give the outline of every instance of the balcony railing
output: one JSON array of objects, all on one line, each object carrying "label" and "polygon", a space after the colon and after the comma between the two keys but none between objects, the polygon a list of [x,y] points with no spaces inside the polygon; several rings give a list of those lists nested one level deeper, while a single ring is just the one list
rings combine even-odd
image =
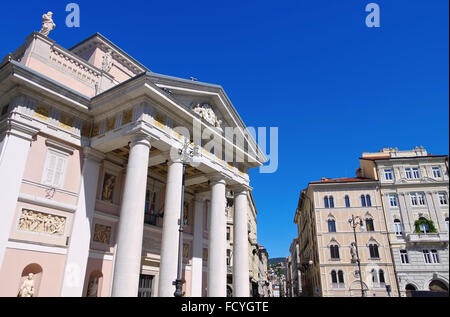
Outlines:
[{"label": "balcony railing", "polygon": [[444,242],[448,242],[449,238],[448,234],[440,233],[409,233],[411,234],[407,234],[406,239],[409,243],[431,243],[438,242],[436,243]]}]

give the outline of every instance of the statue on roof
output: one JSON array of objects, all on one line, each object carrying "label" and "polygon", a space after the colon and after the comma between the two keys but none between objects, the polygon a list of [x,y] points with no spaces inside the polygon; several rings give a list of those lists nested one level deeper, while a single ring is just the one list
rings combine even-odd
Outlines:
[{"label": "statue on roof", "polygon": [[55,29],[56,25],[53,21],[52,18],[53,14],[52,12],[48,12],[48,13],[43,15],[42,18],[42,27],[39,33],[47,37],[51,31]]}]

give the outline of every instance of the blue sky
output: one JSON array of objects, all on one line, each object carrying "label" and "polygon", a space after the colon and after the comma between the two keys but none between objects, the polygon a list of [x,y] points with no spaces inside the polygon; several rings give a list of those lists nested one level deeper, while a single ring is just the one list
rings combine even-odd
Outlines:
[{"label": "blue sky", "polygon": [[[3,16],[0,22],[2,33],[0,52],[3,56],[19,47],[30,33],[41,28],[41,14],[52,10],[57,28],[49,36],[67,49],[94,33],[99,32],[155,72],[184,78],[195,77],[199,80],[222,85],[246,124],[250,126],[279,126],[279,170],[273,174],[260,174],[255,170],[250,173],[258,214],[258,239],[268,250],[270,257],[287,256],[290,243],[297,233],[293,220],[300,190],[309,182],[324,177],[340,177],[353,176],[362,152],[377,151],[385,146],[407,149],[422,145],[434,154],[449,154],[449,39],[448,0],[420,0],[370,1],[355,0],[215,1],[77,1],[81,10],[81,28],[65,27],[65,5],[71,1],[22,1],[19,6],[13,0],[2,3]],[[375,1],[381,8],[381,28],[365,27],[365,4]]]}]

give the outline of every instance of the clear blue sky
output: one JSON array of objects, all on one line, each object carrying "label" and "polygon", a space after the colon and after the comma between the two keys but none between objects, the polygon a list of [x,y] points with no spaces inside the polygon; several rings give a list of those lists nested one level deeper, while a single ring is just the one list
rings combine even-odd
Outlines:
[{"label": "clear blue sky", "polygon": [[[19,48],[28,34],[41,28],[41,15],[49,10],[53,11],[57,28],[49,36],[67,49],[95,32],[100,32],[154,72],[186,78],[193,76],[201,81],[222,84],[247,126],[279,126],[279,168],[276,174],[259,174],[255,170],[251,175],[258,215],[258,239],[268,250],[270,257],[287,256],[290,243],[297,233],[293,220],[300,190],[309,182],[324,177],[353,176],[358,165],[358,158],[362,152],[378,150],[386,146],[407,149],[422,145],[434,154],[449,154],[449,41],[448,0],[400,0],[366,1],[358,0],[204,1],[76,1],[81,7],[81,26],[78,30],[65,27],[65,5],[71,1],[3,1],[2,7],[0,56]],[[366,28],[364,6],[370,2],[377,2],[381,9],[381,28]]]}]

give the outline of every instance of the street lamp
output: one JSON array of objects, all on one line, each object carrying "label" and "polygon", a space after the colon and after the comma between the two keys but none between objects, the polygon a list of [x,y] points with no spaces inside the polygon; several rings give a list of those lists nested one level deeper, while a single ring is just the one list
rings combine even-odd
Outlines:
[{"label": "street lamp", "polygon": [[361,289],[362,297],[366,296],[365,295],[363,285],[361,269],[360,260],[358,249],[356,232],[356,228],[358,225],[363,228],[363,219],[358,216],[351,215],[353,216],[348,221],[350,225],[351,225],[353,229],[354,237],[355,243],[354,241],[354,246],[356,250],[356,255],[357,259],[356,260],[358,264],[358,268],[360,280]]},{"label": "street lamp", "polygon": [[185,141],[181,149],[179,149],[178,154],[180,155],[180,159],[183,165],[182,178],[181,202],[180,213],[180,217],[178,222],[179,226],[179,237],[178,258],[177,279],[173,283],[175,286],[174,297],[183,297],[182,286],[182,248],[183,242],[184,220],[184,201],[185,179],[185,173],[186,165],[193,162],[194,157],[199,155],[199,150],[198,145],[191,149],[189,140],[185,138]]}]

